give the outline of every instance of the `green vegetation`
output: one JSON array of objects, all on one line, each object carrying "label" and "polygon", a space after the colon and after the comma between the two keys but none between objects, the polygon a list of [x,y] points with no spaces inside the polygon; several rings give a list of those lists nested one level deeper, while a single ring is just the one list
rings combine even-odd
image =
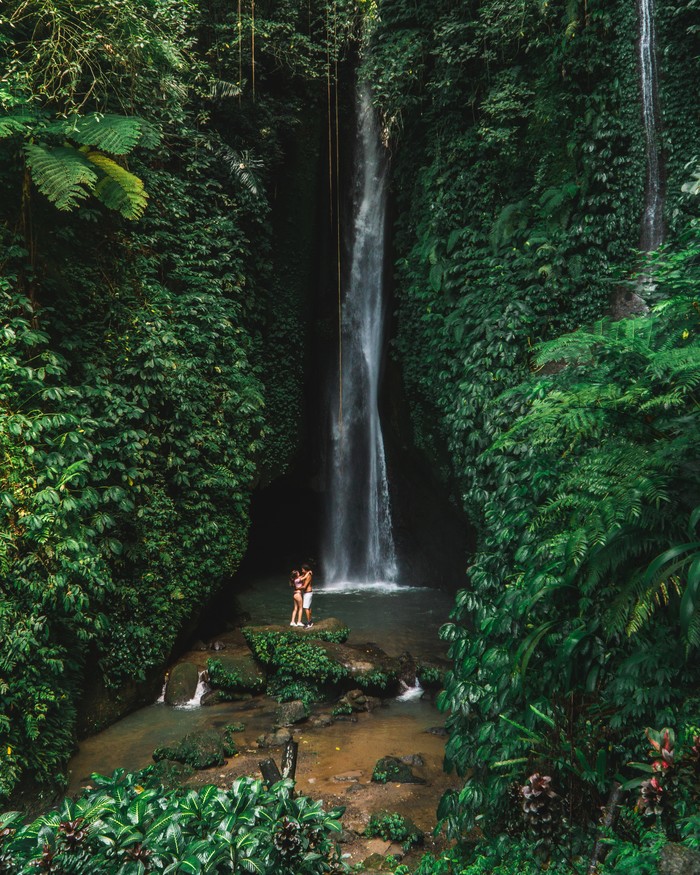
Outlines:
[{"label": "green vegetation", "polygon": [[[289,174],[286,156],[303,152],[299,171],[319,179],[320,137],[314,140],[309,119],[323,120],[327,65],[345,44],[349,16],[341,8],[331,21],[325,2],[260,3],[255,15],[216,0],[189,3],[56,0],[41,4],[10,0],[0,10],[0,44],[5,74],[0,85],[0,265],[0,693],[0,798],[8,795],[22,777],[55,787],[74,742],[74,726],[88,658],[109,689],[159,673],[179,633],[237,567],[246,548],[250,489],[287,469],[298,446],[304,361],[288,353],[305,339],[314,223],[290,225],[274,211],[278,183]],[[306,183],[292,207],[314,216],[315,188]],[[289,149],[303,128],[306,150]]]},{"label": "green vegetation", "polygon": [[[478,826],[492,842],[476,852],[462,843],[451,858],[425,862],[421,872],[554,871],[585,863],[595,841],[596,822],[616,780],[631,780],[630,761],[644,761],[644,727],[673,726],[688,745],[698,707],[699,587],[697,441],[699,213],[695,180],[698,95],[683,106],[684,80],[698,73],[699,39],[687,5],[671,2],[658,11],[668,242],[648,268],[654,283],[640,282],[638,245],[646,169],[635,52],[637,8],[624,2],[430,3],[382,0],[364,70],[372,82],[392,148],[395,215],[397,330],[393,349],[404,375],[417,443],[477,529],[478,549],[444,635],[454,664],[437,702],[449,714],[446,764],[466,777],[464,788],[443,798],[438,811],[443,828],[460,843]],[[641,832],[623,824],[610,840],[616,865],[659,855],[657,832],[692,845],[687,816],[699,803],[691,782],[679,797],[666,793],[662,813],[643,814]],[[605,317],[631,294],[644,295],[651,310],[637,318],[615,322]]]},{"label": "green vegetation", "polygon": [[379,812],[371,815],[365,834],[369,836],[378,836],[387,841],[400,842],[406,851],[413,845],[421,843],[423,836],[411,821],[399,813],[395,812]]},{"label": "green vegetation", "polygon": [[[700,847],[700,662],[700,420],[698,415],[700,242],[698,163],[700,47],[697,0],[659,3],[657,20],[667,243],[647,260],[637,252],[647,168],[635,46],[637,6],[623,0],[367,0],[284,0],[240,7],[216,0],[7,1],[0,12],[0,186],[0,730],[0,799],[32,782],[53,787],[62,781],[90,665],[109,690],[156,675],[201,608],[236,570],[246,549],[251,491],[294,467],[300,439],[306,363],[317,255],[313,250],[327,94],[343,54],[355,60],[358,9],[373,25],[360,59],[360,75],[370,78],[392,155],[395,334],[391,348],[402,373],[418,446],[477,532],[478,546],[444,635],[453,669],[418,668],[422,683],[443,687],[437,702],[448,715],[447,763],[466,783],[442,799],[437,815],[454,848],[420,863],[419,875],[587,872],[601,810],[617,781],[625,787],[621,816],[603,837],[609,853],[599,872],[652,872],[666,843]],[[339,824],[284,784],[266,791],[256,782],[238,782],[232,791],[166,792],[146,777],[118,776],[29,825],[13,814],[0,817],[0,867],[12,871],[139,871],[180,865],[190,871],[326,872],[336,865],[326,833]],[[266,688],[277,700],[312,702],[348,675],[316,639],[249,628],[243,631],[256,659],[272,671]],[[213,682],[234,692],[247,680],[215,658],[208,665]],[[378,671],[357,680],[364,687],[387,689],[392,674]],[[343,630],[313,636],[338,644],[348,637]],[[634,319],[626,311],[639,296],[646,300]],[[392,780],[392,770],[377,767],[373,780]]]},{"label": "green vegetation", "polygon": [[281,646],[293,647],[308,640],[325,641],[336,643],[345,643],[351,631],[346,626],[336,631],[328,630],[314,630],[313,635],[306,633],[302,636],[295,632],[289,631],[280,632],[268,630],[259,630],[255,627],[243,627],[242,633],[256,659],[264,665],[269,666],[277,663],[276,653]]},{"label": "green vegetation", "polygon": [[125,775],[122,769],[109,778],[92,775],[94,787],[76,801],[66,799],[59,808],[25,825],[19,812],[0,814],[0,866],[19,875],[37,870],[92,875],[96,872],[142,872],[151,871],[205,873],[226,872],[256,872],[262,875],[314,875],[346,871],[331,837],[341,831],[342,808],[324,812],[320,803],[292,794],[292,781],[283,781],[266,790],[261,782],[248,778],[237,778],[228,791],[209,785],[198,790],[168,791],[154,781],[149,770]]}]

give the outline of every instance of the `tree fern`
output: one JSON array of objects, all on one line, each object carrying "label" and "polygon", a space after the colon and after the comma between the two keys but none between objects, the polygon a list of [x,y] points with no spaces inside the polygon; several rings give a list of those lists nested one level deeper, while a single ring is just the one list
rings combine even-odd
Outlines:
[{"label": "tree fern", "polygon": [[82,145],[92,146],[115,155],[125,155],[131,152],[139,141],[142,135],[144,124],[143,120],[137,117],[130,117],[112,114],[107,115],[94,114],[83,116],[75,116],[59,124],[64,134],[72,140]]},{"label": "tree fern", "polygon": [[92,151],[87,153],[87,159],[100,169],[105,174],[95,188],[95,196],[108,207],[121,213],[126,219],[138,219],[143,213],[147,205],[148,195],[141,180],[109,157],[99,152]]},{"label": "tree fern", "polygon": [[93,190],[98,180],[98,175],[91,164],[82,153],[70,146],[50,148],[39,144],[28,143],[24,150],[28,166],[34,182],[39,190],[60,210],[71,210]]}]

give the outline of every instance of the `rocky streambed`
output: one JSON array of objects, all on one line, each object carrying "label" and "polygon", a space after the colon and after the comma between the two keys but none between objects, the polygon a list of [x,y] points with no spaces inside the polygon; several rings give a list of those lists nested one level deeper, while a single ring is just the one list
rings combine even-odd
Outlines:
[{"label": "rocky streambed", "polygon": [[[138,769],[157,759],[164,775],[193,785],[216,784],[227,786],[236,777],[246,774],[260,777],[260,762],[272,758],[280,766],[283,748],[290,739],[298,742],[297,791],[323,800],[330,807],[345,805],[343,851],[351,863],[366,861],[379,868],[389,855],[395,860],[431,847],[437,802],[444,791],[458,782],[443,773],[444,729],[432,701],[446,665],[439,660],[415,660],[408,652],[391,657],[374,643],[348,644],[348,626],[330,617],[309,630],[266,624],[235,629],[207,643],[199,642],[170,668],[164,692],[165,703],[142,711],[81,744],[81,753],[73,760],[73,791],[89,781],[89,771],[110,772],[106,748],[139,755],[115,764]],[[372,816],[381,817],[382,812],[407,818],[424,844],[411,851],[387,837],[365,835]],[[140,744],[148,717],[164,722],[157,744]],[[119,742],[120,724],[140,740]],[[409,689],[413,698],[402,701],[396,696]],[[423,692],[415,686],[417,677],[423,681]]]}]

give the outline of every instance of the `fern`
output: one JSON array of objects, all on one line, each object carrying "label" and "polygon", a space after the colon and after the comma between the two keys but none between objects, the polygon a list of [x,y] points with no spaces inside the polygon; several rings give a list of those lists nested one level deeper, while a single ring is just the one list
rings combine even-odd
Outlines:
[{"label": "fern", "polygon": [[98,179],[98,175],[87,159],[77,150],[70,146],[50,148],[39,144],[28,143],[24,150],[32,178],[38,189],[60,210],[69,211],[93,191]]},{"label": "fern", "polygon": [[92,146],[115,155],[125,155],[131,152],[141,138],[144,125],[143,119],[112,114],[108,115],[93,114],[85,116],[75,116],[59,124],[64,134],[72,140],[82,145]]},{"label": "fern", "polygon": [[99,152],[87,152],[87,159],[100,169],[105,175],[99,182],[95,189],[95,196],[108,207],[119,212],[127,219],[139,219],[147,207],[148,196],[143,183],[140,179],[107,156]]}]

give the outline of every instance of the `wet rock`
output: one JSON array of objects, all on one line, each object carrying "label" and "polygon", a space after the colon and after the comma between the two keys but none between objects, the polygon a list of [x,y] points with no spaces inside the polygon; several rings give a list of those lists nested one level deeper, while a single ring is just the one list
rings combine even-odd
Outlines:
[{"label": "wet rock", "polygon": [[335,709],[338,715],[347,714],[351,712],[369,712],[381,706],[382,702],[380,698],[368,695],[360,689],[352,689],[339,698],[336,704]]},{"label": "wet rock", "polygon": [[400,757],[401,762],[405,764],[410,766],[421,767],[425,765],[423,757],[419,754],[411,754]]},{"label": "wet rock", "polygon": [[388,756],[378,760],[373,771],[371,780],[376,783],[426,784],[426,780],[417,776],[412,772],[411,767],[396,757]]},{"label": "wet rock", "polygon": [[165,693],[165,702],[170,705],[181,705],[191,700],[195,694],[199,677],[197,666],[192,663],[186,662],[175,665],[171,670],[167,683]]},{"label": "wet rock", "polygon": [[348,772],[336,775],[333,778],[334,781],[341,783],[358,783],[363,773],[361,770],[354,770]]},{"label": "wet rock", "polygon": [[338,714],[333,717],[335,722],[344,722],[357,723],[357,717],[353,715],[343,714]]},{"label": "wet rock", "polygon": [[257,744],[259,748],[263,749],[281,747],[285,745],[292,737],[292,733],[286,728],[280,728],[274,732],[262,735],[257,740]]},{"label": "wet rock", "polygon": [[374,694],[393,695],[398,687],[399,663],[379,648],[371,644],[357,646],[321,641],[317,645],[324,650],[328,659],[341,667],[345,675],[356,684],[361,687],[363,692],[370,692]]},{"label": "wet rock", "polygon": [[399,680],[406,684],[408,688],[414,686],[416,677],[416,661],[408,651],[404,651],[398,658],[399,666]]},{"label": "wet rock", "polygon": [[[362,862],[365,872],[388,872],[392,871],[394,867],[392,862],[388,861],[382,852],[374,851]],[[384,852],[388,850],[390,843],[379,840],[374,841],[382,844]],[[373,847],[373,843],[370,843],[369,847]]]},{"label": "wet rock", "polygon": [[357,835],[354,831],[343,828],[335,840],[340,844],[348,844],[356,839]]},{"label": "wet rock", "polygon": [[669,841],[662,850],[659,862],[659,875],[700,875],[700,852],[684,846]]},{"label": "wet rock", "polygon": [[204,730],[187,734],[177,745],[171,747],[165,746],[157,748],[153,753],[153,759],[157,762],[164,760],[169,760],[185,764],[199,770],[225,764],[223,738],[216,730]]},{"label": "wet rock", "polygon": [[191,650],[197,652],[203,652],[208,650],[207,646],[202,640],[198,640],[192,645]]},{"label": "wet rock", "polygon": [[328,713],[322,713],[320,714],[311,716],[309,720],[310,725],[314,728],[326,728],[332,725],[335,719]]},{"label": "wet rock", "polygon": [[209,644],[209,650],[217,651],[221,651],[227,648],[226,643],[220,640],[215,640]]},{"label": "wet rock", "polygon": [[437,690],[443,688],[445,675],[448,670],[452,665],[445,660],[433,659],[431,660],[420,660],[417,665],[416,670],[416,677],[423,688],[427,690]]},{"label": "wet rock", "polygon": [[275,717],[275,727],[289,726],[306,720],[308,716],[308,711],[303,701],[299,700],[295,700],[281,703],[276,710]]},{"label": "wet rock", "polygon": [[222,695],[221,690],[210,690],[201,697],[200,702],[200,706],[212,706],[227,700]]},{"label": "wet rock", "polygon": [[444,737],[448,735],[447,729],[443,726],[434,726],[436,727],[431,727],[425,730],[426,733],[440,737]]},{"label": "wet rock", "polygon": [[258,692],[264,688],[266,681],[266,674],[253,657],[248,649],[234,652],[219,653],[214,657],[210,657],[207,662],[209,681],[212,686],[221,690],[226,694],[226,699],[231,698],[230,694],[238,694],[242,692]]}]

